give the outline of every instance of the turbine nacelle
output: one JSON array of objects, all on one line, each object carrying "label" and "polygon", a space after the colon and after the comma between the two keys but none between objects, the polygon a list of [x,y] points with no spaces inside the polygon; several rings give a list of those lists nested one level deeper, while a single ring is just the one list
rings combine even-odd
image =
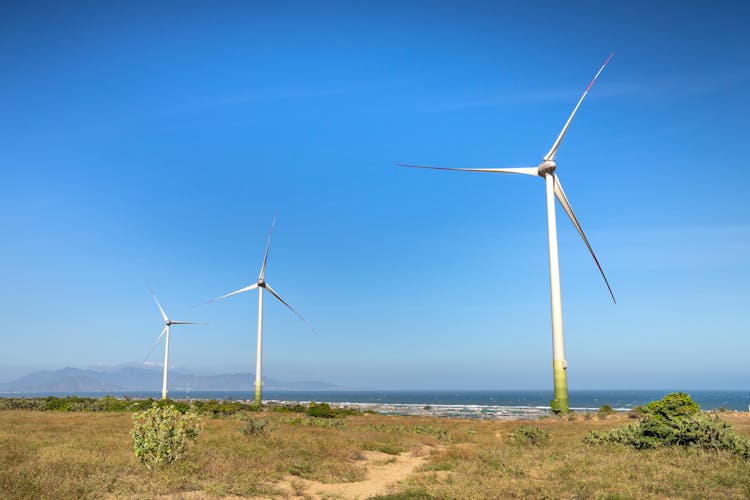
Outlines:
[{"label": "turbine nacelle", "polygon": [[556,162],[553,160],[544,160],[538,167],[538,174],[540,177],[544,177],[548,174],[553,174],[556,169]]}]

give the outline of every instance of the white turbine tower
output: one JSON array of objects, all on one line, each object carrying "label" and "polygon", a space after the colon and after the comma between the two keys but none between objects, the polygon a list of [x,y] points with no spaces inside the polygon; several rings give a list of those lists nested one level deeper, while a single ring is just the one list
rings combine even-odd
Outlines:
[{"label": "white turbine tower", "polygon": [[165,326],[144,360],[144,364],[163,337],[166,335],[165,342],[163,376],[162,399],[167,399],[168,364],[169,352],[170,330],[172,325],[202,324],[203,323],[176,321],[170,320],[158,300],[153,290],[150,290],[163,319]]},{"label": "white turbine tower", "polygon": [[256,365],[255,382],[255,404],[260,406],[262,397],[262,344],[263,322],[263,290],[267,291],[302,320],[312,331],[317,333],[310,323],[293,308],[265,281],[265,273],[272,235],[275,224],[277,219],[274,218],[270,229],[263,262],[257,282],[246,287],[235,291],[212,300],[211,302],[222,300],[229,297],[256,289],[258,289],[258,312],[257,335]]},{"label": "white turbine tower", "polygon": [[556,197],[580,235],[592,256],[605,282],[613,301],[615,301],[614,294],[601,266],[571,207],[558,177],[555,172],[557,166],[555,159],[558,149],[572,121],[582,102],[600,74],[613,56],[614,52],[609,55],[582,95],[552,146],[538,166],[521,168],[454,168],[400,164],[405,167],[476,172],[521,174],[542,177],[546,184],[546,204],[548,223],[549,255],[553,357],[554,398],[551,404],[555,412],[568,412],[568,395],[566,374],[567,364],[564,351],[563,326],[556,222],[555,201]]}]

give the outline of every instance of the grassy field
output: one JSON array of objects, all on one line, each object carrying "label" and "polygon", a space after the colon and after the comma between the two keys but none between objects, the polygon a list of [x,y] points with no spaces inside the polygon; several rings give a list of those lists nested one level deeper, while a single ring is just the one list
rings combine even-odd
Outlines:
[{"label": "grassy field", "polygon": [[[519,444],[509,437],[515,429],[530,422],[476,421],[372,415],[351,416],[341,419],[311,419],[302,415],[259,413],[222,418],[203,417],[204,430],[185,460],[150,471],[133,458],[130,413],[78,412],[49,412],[10,410],[0,412],[0,498],[147,497],[161,495],[191,498],[218,496],[337,498],[372,497],[401,498],[750,498],[750,462],[729,454],[676,448],[638,451],[614,445],[591,447],[582,441],[590,429],[606,429],[629,423],[624,414],[608,418],[546,419],[532,423],[550,432],[549,442],[540,446]],[[721,416],[741,434],[750,437],[750,413],[728,413]],[[263,433],[247,435],[241,431],[248,419],[260,417],[267,422]]]}]

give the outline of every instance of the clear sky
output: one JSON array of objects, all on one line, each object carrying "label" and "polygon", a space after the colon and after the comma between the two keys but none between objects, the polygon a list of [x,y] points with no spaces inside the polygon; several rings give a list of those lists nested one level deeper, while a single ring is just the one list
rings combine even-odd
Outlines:
[{"label": "clear sky", "polygon": [[368,388],[552,389],[546,221],[543,180],[532,177],[414,170],[394,166],[401,162],[463,167],[513,167],[538,165],[593,74],[612,50],[617,52],[582,106],[557,156],[558,172],[574,208],[611,281],[618,303],[614,306],[588,252],[562,211],[558,210],[564,321],[570,388],[749,388],[750,198],[746,193],[750,67],[750,5],[743,2],[347,2],[3,2],[0,12],[0,382],[39,368],[85,367],[141,361],[163,326],[146,284],[153,286],[172,319],[209,322],[207,326],[173,330],[170,364],[205,374],[255,370],[256,292],[194,309],[190,306],[256,281],[270,222],[278,215],[266,280],[318,329],[317,337],[279,303],[266,301],[264,375],[281,380],[311,379]]}]

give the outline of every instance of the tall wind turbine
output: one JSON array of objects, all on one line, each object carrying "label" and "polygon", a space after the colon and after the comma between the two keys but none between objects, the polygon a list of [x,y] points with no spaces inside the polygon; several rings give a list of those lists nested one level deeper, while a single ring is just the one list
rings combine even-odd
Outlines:
[{"label": "tall wind turbine", "polygon": [[255,404],[260,406],[262,397],[262,344],[263,322],[263,293],[265,289],[296,315],[315,332],[315,330],[312,325],[284,300],[265,280],[265,274],[267,262],[273,230],[275,226],[276,220],[274,217],[269,234],[266,249],[259,276],[257,282],[246,287],[235,291],[212,300],[211,302],[222,300],[229,297],[256,289],[258,289],[258,312],[257,335],[256,365],[255,382]]},{"label": "tall wind turbine", "polygon": [[566,370],[567,366],[564,350],[563,325],[556,223],[555,198],[557,199],[577,230],[592,256],[605,282],[613,301],[616,302],[610,285],[599,262],[572,209],[558,177],[555,173],[557,165],[555,159],[559,147],[579,107],[601,73],[613,56],[614,52],[609,55],[580,98],[555,141],[541,163],[535,167],[513,168],[454,168],[400,164],[405,167],[475,172],[521,174],[542,177],[546,184],[546,204],[548,225],[550,282],[553,355],[554,397],[550,404],[554,412],[568,412],[568,396]]},{"label": "tall wind turbine", "polygon": [[145,362],[165,335],[164,365],[163,374],[162,399],[167,399],[168,360],[169,354],[169,350],[170,330],[172,325],[202,324],[202,323],[175,321],[170,320],[158,300],[153,290],[150,290],[152,295],[161,314],[165,324],[164,328],[144,360]]}]

